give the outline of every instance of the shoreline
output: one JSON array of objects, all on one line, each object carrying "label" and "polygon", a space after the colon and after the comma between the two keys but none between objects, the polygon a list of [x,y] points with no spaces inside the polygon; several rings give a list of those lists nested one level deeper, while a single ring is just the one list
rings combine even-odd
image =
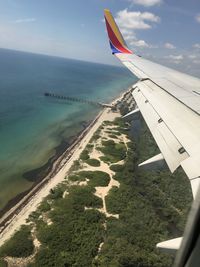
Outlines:
[{"label": "shoreline", "polygon": [[91,122],[91,120],[89,121],[83,125],[83,129],[76,134],[76,135],[69,137],[67,141],[62,140],[59,145],[54,148],[55,150],[55,154],[48,159],[47,162],[42,165],[42,166],[23,173],[23,178],[29,181],[33,182],[32,186],[28,189],[18,194],[7,202],[7,203],[0,211],[0,232],[1,234],[1,229],[3,222],[2,223],[2,218],[13,208],[21,201],[43,181],[52,172],[55,162],[59,163],[63,156],[66,151],[67,153],[79,137],[89,126]]},{"label": "shoreline", "polygon": [[[26,220],[31,213],[36,210],[38,206],[41,202],[49,193],[50,189],[62,182],[69,171],[75,160],[78,160],[81,153],[85,148],[87,144],[95,132],[106,118],[110,112],[110,108],[105,108],[99,112],[92,122],[90,122],[88,126],[80,132],[72,143],[52,164],[51,170],[49,172],[42,180],[31,188],[28,192],[16,205],[11,208],[4,214],[0,220],[0,246],[24,223],[26,223]],[[111,104],[115,103],[123,98],[124,94],[126,94],[130,87],[126,91],[122,92],[119,96],[112,101]]]}]

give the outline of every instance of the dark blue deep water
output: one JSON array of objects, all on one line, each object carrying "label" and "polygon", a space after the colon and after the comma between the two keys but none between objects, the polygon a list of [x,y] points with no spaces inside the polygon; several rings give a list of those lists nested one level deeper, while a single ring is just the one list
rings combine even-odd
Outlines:
[{"label": "dark blue deep water", "polygon": [[18,194],[31,187],[32,182],[23,177],[24,173],[44,165],[55,152],[55,148],[62,142],[77,134],[83,127],[83,122],[92,120],[99,111],[98,108],[78,103],[65,103],[44,97],[44,92],[49,91],[59,94],[100,101],[104,102],[108,102],[117,96],[135,81],[134,77],[127,70],[123,68],[74,60],[33,54],[14,51],[10,50],[0,49],[0,209],[4,207],[7,202]]}]

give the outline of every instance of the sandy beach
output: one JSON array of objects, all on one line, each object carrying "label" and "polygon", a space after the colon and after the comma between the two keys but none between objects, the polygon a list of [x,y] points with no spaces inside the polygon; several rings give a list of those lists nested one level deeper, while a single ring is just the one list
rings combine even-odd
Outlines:
[{"label": "sandy beach", "polygon": [[[11,209],[0,219],[0,223],[4,225],[1,227],[0,240],[0,246],[8,239],[12,236],[15,231],[19,229],[22,224],[25,224],[27,219],[32,212],[36,210],[38,206],[45,197],[49,194],[50,190],[56,186],[64,180],[75,160],[78,160],[82,151],[83,151],[95,132],[99,127],[103,121],[108,120],[114,120],[120,114],[116,112],[112,112],[110,108],[104,108],[85,130],[81,133],[73,144],[67,149],[59,160],[55,162],[52,170],[47,177],[46,177],[30,192],[15,206]],[[99,188],[97,194],[103,194],[104,198],[109,190],[110,189],[103,189]],[[112,102],[111,105],[122,99],[125,92]],[[116,184],[111,178],[111,183],[109,184],[109,188]]]}]

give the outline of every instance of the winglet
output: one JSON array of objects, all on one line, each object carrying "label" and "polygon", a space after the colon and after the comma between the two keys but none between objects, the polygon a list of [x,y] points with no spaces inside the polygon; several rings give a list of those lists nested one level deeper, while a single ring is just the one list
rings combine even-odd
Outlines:
[{"label": "winglet", "polygon": [[120,53],[131,54],[134,53],[130,50],[129,50],[117,25],[111,13],[108,9],[104,9],[104,14],[106,25],[108,35],[111,49],[113,54]]}]

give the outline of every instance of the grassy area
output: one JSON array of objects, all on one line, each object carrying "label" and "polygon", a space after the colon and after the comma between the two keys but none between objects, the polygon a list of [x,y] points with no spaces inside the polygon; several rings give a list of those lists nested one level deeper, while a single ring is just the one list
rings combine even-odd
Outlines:
[{"label": "grassy area", "polygon": [[101,171],[81,171],[79,174],[79,175],[88,179],[89,179],[88,185],[93,187],[100,186],[107,186],[110,180],[110,179],[109,175],[105,172]]},{"label": "grassy area", "polygon": [[4,260],[0,259],[0,267],[7,267],[8,266],[6,262]]},{"label": "grassy area", "polygon": [[89,159],[89,150],[85,149],[82,153],[81,152],[80,159],[84,161]]},{"label": "grassy area", "polygon": [[141,171],[137,166],[140,161],[157,151],[155,143],[145,125],[143,125],[140,140],[136,143],[133,142],[128,144],[129,148],[125,162],[126,163],[122,166],[116,164],[109,167],[116,172],[114,178],[120,182],[120,188],[113,187],[106,198],[107,212],[119,214],[119,219],[108,218],[105,242],[95,264],[100,267],[108,266],[111,267],[132,266],[137,267],[166,267],[172,265],[172,257],[158,252],[155,248],[157,242],[180,236],[183,232],[186,217],[191,201],[191,192],[188,191],[189,183],[187,177],[179,169],[173,176],[168,170],[158,171]]},{"label": "grassy area", "polygon": [[118,136],[114,134],[109,134],[109,138],[118,139]]},{"label": "grassy area", "polygon": [[123,166],[125,165],[118,164],[114,164],[110,166],[110,169],[115,172],[119,172],[123,171],[125,167]]},{"label": "grassy area", "polygon": [[105,155],[100,158],[100,159],[107,163],[115,163],[121,160],[125,159],[126,155],[126,148],[124,144],[115,143],[114,140],[109,140],[107,141],[102,141],[102,146],[97,148]]},{"label": "grassy area", "polygon": [[15,233],[12,238],[9,239],[0,249],[0,256],[2,257],[6,256],[17,257],[26,257],[30,256],[33,252],[34,251],[34,247],[32,239],[30,230],[30,226],[25,226],[23,225],[20,230]]},{"label": "grassy area", "polygon": [[99,167],[100,165],[100,161],[96,159],[91,158],[87,160],[86,159],[86,163],[90,165],[90,166]]},{"label": "grassy area", "polygon": [[[52,224],[48,225],[41,219],[37,219],[35,222],[36,226],[36,235],[42,245],[39,251],[36,255],[34,262],[27,266],[91,266],[94,257],[97,253],[99,245],[103,240],[105,230],[103,226],[105,219],[104,215],[95,209],[102,207],[102,200],[94,195],[94,187],[90,186],[68,186],[67,184],[62,186],[68,191],[68,194],[64,197],[57,193],[60,192],[60,188],[56,188],[51,194],[46,201],[51,200],[51,210],[46,212],[46,216],[51,220]],[[95,208],[93,209],[85,209],[85,207],[90,208]],[[51,197],[56,193],[56,197]],[[86,176],[83,172],[81,175]]]}]

